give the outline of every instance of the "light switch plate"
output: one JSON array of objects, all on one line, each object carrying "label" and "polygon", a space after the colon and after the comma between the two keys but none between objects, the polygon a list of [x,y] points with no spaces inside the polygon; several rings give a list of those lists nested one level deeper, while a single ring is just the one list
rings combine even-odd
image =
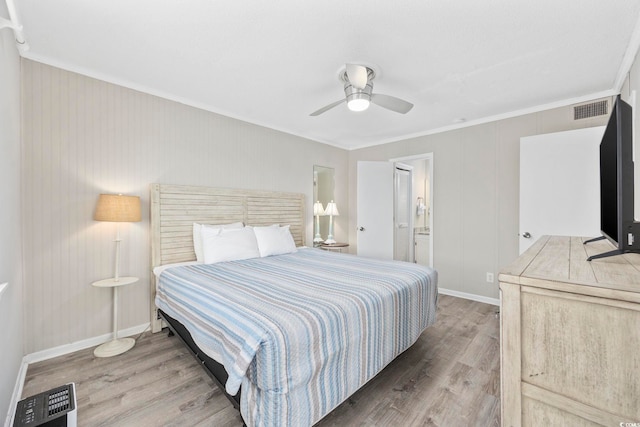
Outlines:
[{"label": "light switch plate", "polygon": [[9,284],[5,282],[5,283],[0,284],[0,300],[1,298],[3,293],[8,285]]}]

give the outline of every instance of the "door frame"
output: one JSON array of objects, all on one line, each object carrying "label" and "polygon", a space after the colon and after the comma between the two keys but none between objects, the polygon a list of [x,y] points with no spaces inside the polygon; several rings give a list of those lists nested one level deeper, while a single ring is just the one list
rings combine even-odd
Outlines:
[{"label": "door frame", "polygon": [[434,204],[434,164],[435,157],[433,152],[429,152],[420,154],[389,159],[390,162],[397,163],[402,163],[403,161],[422,160],[427,160],[429,167],[429,207],[430,211],[429,216],[429,227],[430,231],[429,246],[429,266],[434,268],[434,236],[435,232],[434,227],[434,211],[435,213]]}]

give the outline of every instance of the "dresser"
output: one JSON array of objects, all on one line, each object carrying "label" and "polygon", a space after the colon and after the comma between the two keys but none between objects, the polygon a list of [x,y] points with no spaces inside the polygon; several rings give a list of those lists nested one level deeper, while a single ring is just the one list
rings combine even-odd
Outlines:
[{"label": "dresser", "polygon": [[623,423],[640,423],[640,254],[626,254],[587,262],[586,257],[615,249],[608,241],[602,240],[583,245],[584,237],[543,236],[528,250],[499,274],[501,306],[500,314],[502,426],[619,426]]}]

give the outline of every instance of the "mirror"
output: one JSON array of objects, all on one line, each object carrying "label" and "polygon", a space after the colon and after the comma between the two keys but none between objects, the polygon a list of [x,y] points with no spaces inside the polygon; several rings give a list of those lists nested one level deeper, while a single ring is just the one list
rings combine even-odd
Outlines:
[{"label": "mirror", "polygon": [[[313,174],[313,179],[314,209],[316,202],[320,202],[323,210],[326,210],[327,206],[334,198],[334,169],[332,168],[314,165]],[[314,245],[319,245],[327,238],[329,231],[329,216],[322,215],[316,216],[314,211],[312,209],[314,224]]]}]

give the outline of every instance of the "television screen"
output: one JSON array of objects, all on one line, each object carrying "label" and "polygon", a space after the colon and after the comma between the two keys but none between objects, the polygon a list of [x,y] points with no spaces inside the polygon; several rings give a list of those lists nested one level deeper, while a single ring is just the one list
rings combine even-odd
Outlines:
[{"label": "television screen", "polygon": [[601,237],[585,241],[584,243],[606,238],[615,245],[615,250],[587,257],[589,261],[595,259],[630,252],[640,253],[640,222],[636,222],[634,218],[634,185],[633,138],[632,128],[633,124],[632,108],[617,95],[609,120],[600,145],[600,189]]},{"label": "television screen", "polygon": [[619,219],[618,204],[619,190],[618,186],[619,182],[618,173],[618,142],[617,109],[614,107],[600,145],[600,165],[601,229],[602,233],[613,242],[618,243],[619,233]]}]

